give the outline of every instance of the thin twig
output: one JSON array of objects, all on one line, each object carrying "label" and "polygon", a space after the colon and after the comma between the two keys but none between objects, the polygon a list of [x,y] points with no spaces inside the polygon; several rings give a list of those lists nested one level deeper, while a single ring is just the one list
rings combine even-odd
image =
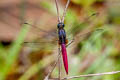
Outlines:
[{"label": "thin twig", "polygon": [[58,23],[62,22],[61,21],[59,11],[58,4],[58,0],[55,0],[57,12],[58,19]]},{"label": "thin twig", "polygon": [[[59,61],[58,61],[59,73],[59,80],[61,80],[61,54],[60,54]],[[60,47],[58,49],[58,53],[60,53]]]},{"label": "thin twig", "polygon": [[[44,80],[49,80],[49,77],[55,68],[57,64],[58,63],[60,58],[61,58],[61,49],[59,47],[58,50],[59,54],[58,52],[58,57],[54,65],[53,66],[53,67],[46,77],[45,76]],[[67,46],[65,47],[67,47],[74,41],[70,41],[72,42]],[[59,75],[61,75],[60,72]],[[58,80],[57,77],[56,80]]]},{"label": "thin twig", "polygon": [[106,75],[110,75],[120,73],[120,71],[113,71],[111,72],[106,72],[102,73],[90,74],[85,75],[73,76],[68,77],[61,79],[63,80],[76,78],[84,77],[88,77],[99,76]]},{"label": "thin twig", "polygon": [[[73,76],[63,78],[62,80],[66,80],[78,78],[83,77],[92,77],[97,76],[110,75],[120,73],[120,71],[114,71],[110,72],[106,72],[102,73],[90,74],[85,75]],[[58,80],[58,78],[54,78],[52,79],[48,79],[51,80]]]},{"label": "thin twig", "polygon": [[70,2],[70,0],[68,0],[64,9],[64,10],[62,18],[62,23],[64,23],[64,18],[66,14],[67,9]]},{"label": "thin twig", "polygon": [[60,17],[58,4],[58,0],[55,0],[57,11],[58,18],[58,22],[61,23],[61,22],[64,23],[64,18],[66,14],[67,9],[70,2],[70,0],[68,0],[64,9],[63,15],[61,20]]},{"label": "thin twig", "polygon": [[53,67],[46,77],[45,76],[44,80],[49,80],[49,77],[55,68],[59,60],[60,56],[61,50],[59,50],[58,57],[56,61],[53,66]]}]

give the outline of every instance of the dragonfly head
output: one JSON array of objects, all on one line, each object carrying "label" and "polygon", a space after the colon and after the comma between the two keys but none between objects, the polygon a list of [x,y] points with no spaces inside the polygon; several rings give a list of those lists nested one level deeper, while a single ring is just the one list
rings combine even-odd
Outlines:
[{"label": "dragonfly head", "polygon": [[64,27],[64,23],[58,23],[57,27],[59,28],[57,29],[63,29]]}]

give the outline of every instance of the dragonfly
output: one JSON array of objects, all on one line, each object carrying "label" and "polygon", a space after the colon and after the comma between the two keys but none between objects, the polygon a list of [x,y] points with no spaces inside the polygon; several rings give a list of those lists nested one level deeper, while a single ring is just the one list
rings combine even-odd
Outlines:
[{"label": "dragonfly", "polygon": [[[73,41],[75,39],[72,39],[69,43],[68,41],[65,29],[63,28],[65,28],[64,19],[66,15],[67,9],[70,2],[70,0],[68,0],[64,9],[63,14],[61,19],[60,17],[58,4],[58,0],[55,0],[57,12],[58,23],[57,26],[57,33],[56,33],[58,36],[58,40],[57,40],[59,45],[60,45],[61,50],[60,48],[60,50],[62,54],[62,56],[64,67],[66,73],[67,75],[69,71],[68,70],[68,60],[67,51],[66,47],[70,45]],[[37,27],[26,22],[27,23],[23,23],[25,24],[33,26],[34,28],[38,28]],[[46,33],[46,31],[39,28],[38,29]],[[93,16],[97,14],[95,13],[90,16],[87,18],[91,18],[89,17]],[[30,42],[26,42],[24,43],[28,43]],[[54,35],[53,33],[52,35]]]},{"label": "dragonfly", "polygon": [[[61,47],[62,54],[64,66],[66,73],[67,75],[68,73],[68,62],[67,53],[66,46],[68,42],[67,38],[66,37],[66,32],[64,28],[65,26],[64,22],[64,18],[66,14],[67,8],[70,2],[70,0],[68,0],[65,8],[63,14],[62,18],[60,18],[58,5],[58,1],[56,0],[55,1],[57,10],[58,20],[57,29],[58,33],[57,31],[58,37],[58,43]],[[27,24],[29,23],[25,23],[23,24]],[[42,30],[45,32],[47,31]],[[27,43],[26,41],[25,43]]]}]

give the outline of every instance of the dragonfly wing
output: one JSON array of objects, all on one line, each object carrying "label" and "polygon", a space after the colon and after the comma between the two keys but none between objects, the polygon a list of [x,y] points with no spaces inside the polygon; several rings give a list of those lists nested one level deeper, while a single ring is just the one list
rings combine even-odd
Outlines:
[{"label": "dragonfly wing", "polygon": [[[52,38],[48,37],[51,39],[45,38],[47,37],[43,37],[35,40],[28,41],[27,39],[22,45],[29,48],[30,48],[34,50],[34,49],[37,50],[35,49],[39,50],[43,49],[41,50],[47,50],[45,49],[49,50],[53,50],[57,43],[58,43],[58,39],[57,41],[56,37]],[[51,46],[52,46],[52,47],[51,48]]]},{"label": "dragonfly wing", "polygon": [[[69,28],[67,31],[67,34],[75,37],[77,34],[80,34],[80,36],[82,36],[81,33],[84,34],[82,32],[86,30],[87,28],[89,31],[95,28],[95,26],[93,26],[95,21],[96,21],[96,16],[99,16],[97,12],[95,13],[94,13],[89,16],[85,18],[80,22],[76,22],[76,19],[75,21],[73,20],[71,21],[71,25],[70,23],[68,24]],[[88,33],[88,31],[85,32]],[[93,31],[91,31],[91,32],[92,32]]]},{"label": "dragonfly wing", "polygon": [[23,24],[30,25],[31,28],[29,32],[34,34],[32,35],[26,35],[28,36],[26,37],[31,36],[31,39],[27,39],[27,37],[24,43],[22,44],[27,45],[29,46],[30,45],[35,45],[33,46],[37,45],[37,47],[40,46],[48,45],[52,44],[56,44],[57,40],[58,42],[57,37],[56,30],[54,29],[47,30],[34,25],[27,23],[25,23]]},{"label": "dragonfly wing", "polygon": [[57,35],[56,29],[47,30],[37,26],[36,25],[25,22],[24,24],[29,25],[31,28],[30,32],[31,30],[34,34],[39,35],[41,34],[39,33],[41,33],[51,36],[57,36],[56,33]]}]

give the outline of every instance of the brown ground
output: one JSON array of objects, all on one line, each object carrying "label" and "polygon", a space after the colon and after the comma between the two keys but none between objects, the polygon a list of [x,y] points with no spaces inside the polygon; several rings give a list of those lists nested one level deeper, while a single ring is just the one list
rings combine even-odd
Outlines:
[{"label": "brown ground", "polygon": [[[37,26],[40,24],[38,23],[42,23],[44,19],[45,23],[49,23],[45,25],[47,26],[41,25],[43,26],[38,26],[43,28],[47,30],[51,29],[49,28],[45,28],[49,26],[47,25],[54,27],[55,27],[54,22],[56,21],[56,17],[49,13],[39,5],[37,4],[38,0],[30,0],[25,3],[25,7],[24,9],[26,10],[24,10],[20,7],[24,7],[22,0],[4,0],[0,1],[0,41],[10,41],[15,39],[15,38],[18,34],[22,26],[21,27],[21,23],[25,22],[23,21],[28,21],[32,22],[31,21]],[[31,31],[28,36],[27,38],[30,39],[31,35],[30,37],[29,35],[33,34]]]}]

